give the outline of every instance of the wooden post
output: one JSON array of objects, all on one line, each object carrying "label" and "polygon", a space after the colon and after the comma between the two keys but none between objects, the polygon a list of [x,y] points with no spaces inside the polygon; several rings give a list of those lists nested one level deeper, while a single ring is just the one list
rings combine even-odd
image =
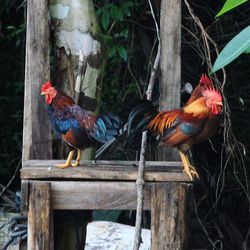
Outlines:
[{"label": "wooden post", "polygon": [[51,187],[50,183],[46,182],[31,182],[29,192],[30,193],[29,197],[28,220],[28,250],[37,250],[35,249],[44,250],[48,250],[53,249],[53,231],[52,214],[53,212],[51,208]]},{"label": "wooden post", "polygon": [[[151,249],[155,250],[162,249],[186,249],[186,225],[185,221],[186,213],[186,198],[188,191],[188,186],[183,183],[182,185],[178,182],[168,182],[170,183],[158,184],[154,184],[152,189],[151,222],[151,232],[152,236]],[[181,48],[181,0],[168,0],[166,1],[161,1],[160,33],[161,43],[160,76],[160,89],[159,106],[160,110],[169,110],[181,107],[180,106],[181,72],[181,62],[180,58]],[[169,161],[179,161],[179,155],[176,149],[170,148],[160,144],[156,153],[156,160]]]},{"label": "wooden post", "polygon": [[49,33],[47,0],[42,0],[38,1],[34,0],[29,0],[27,3],[27,24],[26,47],[25,85],[24,110],[23,135],[23,153],[22,158],[23,160],[34,159],[52,159],[52,145],[50,123],[49,123],[47,114],[45,111],[44,99],[43,101],[40,95],[40,90],[41,84],[49,80],[50,78],[50,72],[49,67],[50,63],[49,52]]},{"label": "wooden post", "polygon": [[[169,110],[180,107],[180,99],[181,77],[181,63],[180,59],[181,47],[181,0],[169,0],[165,1],[161,1],[160,31],[161,44],[160,75],[160,86],[159,109],[162,110]],[[174,160],[179,160],[178,154],[176,150],[162,146],[158,146],[158,157],[156,157],[156,160],[165,160],[169,161]]]},{"label": "wooden post", "polygon": [[175,182],[171,183],[157,183],[153,184],[151,196],[151,250],[161,250],[163,249],[168,250],[177,249],[182,250],[186,249],[186,205],[187,185],[183,185],[179,183]]}]

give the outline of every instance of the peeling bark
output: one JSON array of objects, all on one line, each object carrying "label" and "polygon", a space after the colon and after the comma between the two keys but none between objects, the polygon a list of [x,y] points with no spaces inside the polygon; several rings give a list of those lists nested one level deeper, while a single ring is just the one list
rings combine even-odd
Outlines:
[{"label": "peeling bark", "polygon": [[[49,7],[51,19],[52,31],[55,43],[56,57],[56,78],[57,86],[71,96],[80,105],[97,114],[100,108],[100,103],[102,83],[102,76],[105,60],[105,47],[101,41],[97,38],[101,37],[93,3],[92,0],[49,0]],[[59,236],[58,240],[64,239],[63,245],[57,244],[56,249],[75,249],[78,243],[79,243],[71,220],[66,222],[67,226],[61,226],[63,237]],[[95,152],[95,148],[90,148],[83,151],[81,160],[90,160],[94,158]],[[79,235],[84,236],[86,231],[86,226],[89,215],[87,212],[83,218],[79,227]],[[81,60],[78,60],[81,54]]]},{"label": "peeling bark", "polygon": [[[100,30],[96,18],[94,6],[91,0],[72,1],[70,0],[50,0],[49,7],[51,18],[56,47],[56,65],[56,81],[60,88],[74,98],[78,99],[79,93],[75,93],[75,84],[78,72],[80,50],[83,56],[83,71],[81,76],[80,87],[81,92],[79,105],[80,105],[96,114],[98,114],[100,106],[101,90],[102,86],[102,74],[105,61],[105,47],[99,38],[100,37]],[[83,152],[82,159],[93,159],[95,153],[95,149],[88,149]]]}]

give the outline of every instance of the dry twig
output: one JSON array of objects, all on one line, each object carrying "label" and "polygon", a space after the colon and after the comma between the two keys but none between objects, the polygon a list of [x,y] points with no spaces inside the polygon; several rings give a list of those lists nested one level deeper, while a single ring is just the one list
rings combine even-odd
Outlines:
[{"label": "dry twig", "polygon": [[[137,202],[136,219],[135,230],[134,243],[133,250],[138,250],[140,245],[141,239],[141,230],[143,205],[144,197],[144,183],[145,185],[144,179],[145,157],[146,146],[147,140],[147,131],[144,131],[142,135],[140,158],[138,170],[138,174],[136,183],[137,187]],[[152,94],[156,76],[156,72],[159,66],[160,58],[160,38],[158,25],[156,21],[151,2],[149,1],[149,3],[151,11],[156,27],[157,32],[157,36],[159,41],[157,53],[151,73],[151,74],[147,90],[147,100],[151,100],[152,98]]]},{"label": "dry twig", "polygon": [[5,192],[10,186],[15,178],[21,166],[22,161],[20,160],[17,166],[13,175],[5,187],[1,190],[0,194],[0,198],[2,197]]}]

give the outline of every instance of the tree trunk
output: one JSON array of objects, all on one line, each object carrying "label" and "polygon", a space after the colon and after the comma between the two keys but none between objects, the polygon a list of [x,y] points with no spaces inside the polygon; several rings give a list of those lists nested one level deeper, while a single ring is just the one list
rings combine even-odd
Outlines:
[{"label": "tree trunk", "polygon": [[[97,21],[94,6],[92,0],[81,0],[77,1],[65,0],[50,0],[49,8],[51,16],[53,32],[56,50],[56,82],[58,87],[69,94],[80,106],[97,114],[100,108],[100,102],[102,82],[102,74],[105,61],[105,50],[100,38],[100,30]],[[87,224],[91,216],[91,212],[83,211],[66,211],[54,214],[57,221],[55,226],[56,230],[55,237],[56,241],[55,245],[56,249],[82,249],[85,241],[86,229]],[[95,148],[88,148],[82,154],[81,160],[90,160],[95,157]],[[80,53],[83,58],[79,61]]]},{"label": "tree trunk", "polygon": [[[52,23],[56,46],[56,81],[60,88],[66,92],[71,96],[78,100],[79,92],[81,91],[80,105],[96,114],[99,113],[103,71],[105,60],[105,47],[101,41],[100,30],[97,21],[94,6],[91,0],[72,1],[68,0],[50,0],[50,5],[49,7],[52,19]],[[82,155],[82,160],[86,160],[93,159],[95,152],[93,148],[84,151]],[[81,50],[83,55],[83,60],[82,75],[79,77],[79,57]],[[75,86],[77,75],[80,79],[79,84]]]}]

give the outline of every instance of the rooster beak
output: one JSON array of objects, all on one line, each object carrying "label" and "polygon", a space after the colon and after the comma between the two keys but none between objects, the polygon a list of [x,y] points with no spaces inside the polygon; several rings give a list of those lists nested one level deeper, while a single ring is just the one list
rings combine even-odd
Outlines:
[{"label": "rooster beak", "polygon": [[223,103],[220,101],[214,103],[219,106],[223,106]]},{"label": "rooster beak", "polygon": [[46,93],[45,92],[41,92],[41,95],[45,95]]}]

